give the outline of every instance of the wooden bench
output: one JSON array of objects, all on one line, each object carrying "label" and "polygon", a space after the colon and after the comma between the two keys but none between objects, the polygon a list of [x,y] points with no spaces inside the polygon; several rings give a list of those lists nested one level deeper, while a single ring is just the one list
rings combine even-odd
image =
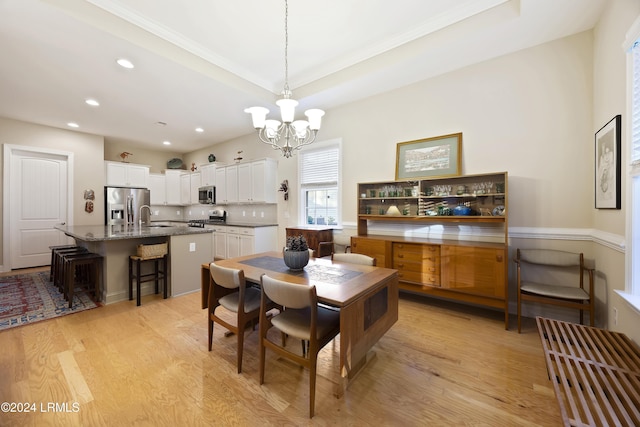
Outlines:
[{"label": "wooden bench", "polygon": [[624,334],[572,323],[537,317],[536,320],[545,356],[548,374],[553,383],[562,418],[565,426],[640,426],[640,349]]}]

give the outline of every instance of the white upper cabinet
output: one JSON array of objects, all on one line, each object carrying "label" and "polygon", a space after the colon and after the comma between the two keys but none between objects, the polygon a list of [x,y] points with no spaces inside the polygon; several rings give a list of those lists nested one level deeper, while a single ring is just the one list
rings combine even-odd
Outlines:
[{"label": "white upper cabinet", "polygon": [[186,173],[180,176],[180,184],[181,204],[185,205],[196,204],[199,202],[198,197],[198,189],[201,184],[201,177],[200,172],[195,172],[191,173]]},{"label": "white upper cabinet", "polygon": [[265,203],[276,203],[277,189],[276,177],[277,169],[277,160],[267,158],[238,165],[238,202]]},{"label": "white upper cabinet", "polygon": [[181,185],[180,178],[185,172],[178,170],[165,170],[166,188],[166,201],[167,205],[181,205]]},{"label": "white upper cabinet", "polygon": [[215,175],[217,167],[215,163],[210,163],[200,166],[201,180],[201,186],[209,186],[216,185]]},{"label": "white upper cabinet", "polygon": [[149,174],[150,205],[167,205],[166,192],[166,179],[165,175],[161,174]]},{"label": "white upper cabinet", "polygon": [[226,186],[226,203],[238,203],[238,165],[231,165],[225,167]]},{"label": "white upper cabinet", "polygon": [[149,182],[149,166],[128,163],[105,161],[106,179],[106,186],[131,187],[148,188]]},{"label": "white upper cabinet", "polygon": [[216,193],[216,204],[226,204],[226,167],[218,167],[215,171]]}]

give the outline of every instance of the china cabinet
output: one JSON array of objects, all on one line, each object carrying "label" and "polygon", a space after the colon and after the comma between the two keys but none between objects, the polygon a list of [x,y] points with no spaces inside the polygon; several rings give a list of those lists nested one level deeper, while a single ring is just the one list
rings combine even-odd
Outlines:
[{"label": "china cabinet", "polygon": [[[393,181],[358,184],[358,235],[351,238],[352,252],[365,254],[376,258],[378,265],[398,270],[400,285],[402,290],[496,308],[504,311],[506,328],[508,329],[507,253],[508,245],[508,177],[506,172],[404,181]],[[446,226],[481,224],[500,240],[490,242],[398,236],[367,234],[372,223],[378,225],[388,223],[400,223],[406,226],[418,228],[434,224]]]}]

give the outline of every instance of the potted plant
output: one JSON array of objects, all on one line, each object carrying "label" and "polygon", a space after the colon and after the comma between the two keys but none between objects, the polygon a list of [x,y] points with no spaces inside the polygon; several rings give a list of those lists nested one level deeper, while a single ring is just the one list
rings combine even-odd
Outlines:
[{"label": "potted plant", "polygon": [[309,250],[307,241],[301,234],[296,236],[291,236],[287,237],[286,246],[283,252],[283,258],[285,263],[289,269],[298,271],[303,269],[308,264],[309,258]]}]

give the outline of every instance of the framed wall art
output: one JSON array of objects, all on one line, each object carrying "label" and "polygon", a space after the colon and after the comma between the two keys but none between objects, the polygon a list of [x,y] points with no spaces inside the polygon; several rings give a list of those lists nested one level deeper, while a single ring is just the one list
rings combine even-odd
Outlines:
[{"label": "framed wall art", "polygon": [[621,115],[617,115],[606,124],[599,130],[595,133],[595,208],[600,209],[621,209]]},{"label": "framed wall art", "polygon": [[462,133],[456,133],[447,135],[399,143],[397,144],[396,163],[396,180],[432,177],[460,176],[461,172]]}]

